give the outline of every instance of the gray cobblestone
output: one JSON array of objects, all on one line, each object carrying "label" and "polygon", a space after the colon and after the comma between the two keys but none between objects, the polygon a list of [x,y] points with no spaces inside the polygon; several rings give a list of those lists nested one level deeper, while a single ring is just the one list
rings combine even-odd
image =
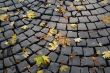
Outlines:
[{"label": "gray cobblestone", "polygon": [[[103,4],[101,0],[85,0],[81,1],[65,0],[61,1],[53,0],[25,0],[21,2],[18,2],[21,0],[0,0],[0,15],[5,14],[9,15],[8,21],[2,21],[2,17],[0,17],[0,73],[35,73],[39,70],[43,70],[44,72],[45,73],[109,73],[110,60],[108,59],[103,58],[102,55],[96,55],[97,51],[99,51],[102,53],[105,51],[109,51],[110,49],[110,27],[109,23],[104,22],[102,19],[103,16],[109,16],[110,14],[110,1],[109,1],[105,4]],[[59,44],[56,50],[52,51],[47,47],[54,39],[55,41],[55,35],[58,33],[61,33],[61,35],[70,39],[70,45],[63,47],[62,45],[57,42]],[[34,59],[38,54],[48,56],[50,61],[50,63],[49,64],[38,67]],[[11,38],[13,34],[17,34],[17,42],[13,45],[7,45],[6,42],[7,41]],[[55,28],[57,31],[57,33],[52,33],[55,31],[51,31],[52,34],[54,34],[46,39],[40,38],[48,34],[51,28]],[[31,10],[35,12],[36,16],[35,18],[30,19],[27,15],[27,11],[28,11]],[[60,68],[63,64],[68,66],[68,70],[63,72],[64,71],[61,72]],[[23,53],[23,48],[26,48],[29,53],[27,57],[24,57],[22,54],[27,55]],[[80,38],[82,39],[79,43],[75,42],[74,38]],[[29,28],[25,30],[20,27],[25,25],[27,25]],[[77,24],[77,28],[72,28],[70,24]],[[16,23],[12,26],[10,26],[11,21]],[[40,26],[43,21],[45,24],[44,26]],[[61,41],[62,43],[66,43],[66,41]],[[31,17],[32,13],[29,13],[30,17]],[[58,6],[61,6],[61,10],[59,11],[60,7]],[[52,45],[53,48],[56,45]],[[6,6],[6,11],[5,9]]]}]

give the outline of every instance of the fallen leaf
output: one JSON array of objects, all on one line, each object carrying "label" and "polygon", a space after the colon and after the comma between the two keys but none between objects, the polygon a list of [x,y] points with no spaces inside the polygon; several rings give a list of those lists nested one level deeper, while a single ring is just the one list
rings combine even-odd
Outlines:
[{"label": "fallen leaf", "polygon": [[67,11],[63,8],[65,7],[59,6],[55,9],[56,12],[61,13],[65,13]]},{"label": "fallen leaf", "polygon": [[36,17],[36,13],[34,11],[30,10],[26,12],[26,16],[30,19],[32,19]]},{"label": "fallen leaf", "polygon": [[9,42],[7,41],[6,40],[4,44],[6,45],[9,45]]},{"label": "fallen leaf", "polygon": [[98,55],[102,55],[101,51],[97,50],[99,51],[96,51],[97,56]]},{"label": "fallen leaf", "polygon": [[14,33],[9,41],[9,44],[12,45],[14,45],[17,41],[17,35],[15,34]]},{"label": "fallen leaf", "polygon": [[108,0],[104,0],[100,2],[103,4],[107,4],[108,2]]},{"label": "fallen leaf", "polygon": [[10,41],[6,41],[5,44],[8,45],[13,45],[17,42],[17,38],[16,34],[14,34],[10,37],[12,38],[8,40]]},{"label": "fallen leaf", "polygon": [[69,66],[65,65],[61,65],[60,70],[61,72],[65,72],[69,70]]},{"label": "fallen leaf", "polygon": [[105,16],[101,17],[102,21],[105,23],[110,24],[110,16]]},{"label": "fallen leaf", "polygon": [[50,29],[47,35],[51,36],[56,33],[57,33],[57,30],[54,28],[50,28]]},{"label": "fallen leaf", "polygon": [[46,22],[41,22],[39,25],[39,26],[44,27],[46,24]]},{"label": "fallen leaf", "polygon": [[103,58],[108,59],[110,59],[110,51],[105,51],[101,54],[103,54]]},{"label": "fallen leaf", "polygon": [[55,38],[59,44],[63,46],[64,47],[68,45],[70,45],[70,39],[68,39],[68,38],[61,35],[61,33],[57,33],[59,34],[56,34]]},{"label": "fallen leaf", "polygon": [[44,60],[44,62],[45,64],[50,63],[50,60],[48,56],[43,55],[42,57]]},{"label": "fallen leaf", "polygon": [[45,34],[43,37],[46,41],[49,37],[50,37],[57,33],[57,30],[54,28],[50,28],[46,36]]},{"label": "fallen leaf", "polygon": [[79,43],[83,40],[80,38],[75,38],[74,41],[78,43]]},{"label": "fallen leaf", "polygon": [[77,28],[77,24],[70,24],[70,25],[73,29]]},{"label": "fallen leaf", "polygon": [[99,43],[99,46],[103,46],[102,43]]},{"label": "fallen leaf", "polygon": [[15,22],[14,21],[9,24],[11,26],[13,26]]},{"label": "fallen leaf", "polygon": [[84,9],[84,6],[76,6],[76,8],[75,6],[76,10],[78,10],[79,11]]},{"label": "fallen leaf", "polygon": [[57,49],[58,45],[57,41],[55,40],[53,41],[51,42],[53,43],[49,43],[49,47],[48,48],[49,50],[53,50],[53,51]]},{"label": "fallen leaf", "polygon": [[34,61],[37,63],[35,64],[39,66],[50,63],[50,60],[48,56],[42,55],[37,55],[34,59]]},{"label": "fallen leaf", "polygon": [[76,53],[72,52],[69,57],[70,60],[72,60],[76,57]]},{"label": "fallen leaf", "polygon": [[22,52],[23,52],[22,56],[23,54],[23,57],[27,58],[28,57],[30,53],[27,48],[23,48]]},{"label": "fallen leaf", "polygon": [[21,27],[21,29],[26,30],[29,28],[27,25],[25,25]]},{"label": "fallen leaf", "polygon": [[37,73],[44,73],[44,71],[42,70],[38,70]]},{"label": "fallen leaf", "polygon": [[5,14],[1,14],[3,15],[0,15],[0,20],[3,21],[8,21],[9,19],[9,15]]}]

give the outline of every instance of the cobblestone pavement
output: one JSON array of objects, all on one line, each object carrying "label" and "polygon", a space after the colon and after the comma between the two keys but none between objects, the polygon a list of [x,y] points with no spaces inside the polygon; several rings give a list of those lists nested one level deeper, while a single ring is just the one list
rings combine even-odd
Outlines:
[{"label": "cobblestone pavement", "polygon": [[[6,11],[0,11],[0,14],[6,13],[8,14],[12,14],[12,15],[9,19],[9,21],[1,22],[0,23],[0,29],[1,27],[2,31],[0,34],[0,73],[35,73],[39,69],[33,60],[33,59],[36,55],[37,54],[42,53],[43,55],[47,55],[51,58],[51,62],[47,67],[43,67],[44,73],[106,73],[110,73],[110,61],[109,59],[105,59],[101,56],[96,55],[96,51],[103,51],[110,50],[110,25],[103,22],[100,17],[104,15],[110,15],[110,0],[108,0],[108,4],[103,4],[102,5],[101,0],[88,0],[81,2],[73,2],[68,0],[62,1],[60,3],[66,10],[67,11],[65,14],[61,14],[55,11],[56,6],[59,4],[56,0],[49,0],[49,6],[45,6],[45,0],[24,0],[24,2],[19,2],[16,0],[0,0],[0,7],[11,7]],[[55,38],[50,38],[47,40],[36,38],[36,36],[42,36],[42,35],[47,33],[49,29],[49,27],[54,27],[61,33],[69,38],[72,42],[70,46],[64,47],[59,46],[56,51],[51,51],[44,47],[49,43]],[[27,20],[23,19],[23,14],[25,14],[27,10],[32,10],[36,12],[37,14],[37,18],[31,20]],[[4,44],[5,41],[11,38],[12,34],[16,33],[17,35],[18,40],[16,44],[12,46],[8,46]],[[59,72],[59,68],[62,62],[64,64],[69,66],[69,70],[66,72]],[[25,46],[30,52],[29,56],[26,58],[22,56],[21,57],[22,50]],[[78,11],[73,8],[72,9],[69,5],[73,4],[72,3],[76,6],[81,5],[83,5],[83,10]],[[75,29],[73,29],[67,25],[72,24],[70,23],[75,23],[79,26]],[[26,30],[21,30],[20,27],[24,25],[28,25],[30,29]],[[74,52],[76,56],[75,57],[72,61],[69,58],[71,53],[72,53]],[[81,37],[82,41],[78,43],[75,42],[74,39],[80,37]],[[41,22],[46,22],[46,26],[49,26],[47,27],[43,27],[39,26]],[[10,27],[8,24],[13,21],[15,21],[15,23],[14,27]],[[18,11],[19,9],[19,14],[15,14],[17,10]],[[96,60],[92,59],[96,56]],[[27,67],[30,66],[30,68]]]}]

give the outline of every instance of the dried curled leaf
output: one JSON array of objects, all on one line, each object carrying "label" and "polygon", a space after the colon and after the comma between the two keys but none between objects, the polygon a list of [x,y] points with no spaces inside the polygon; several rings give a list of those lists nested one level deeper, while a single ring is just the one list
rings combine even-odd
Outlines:
[{"label": "dried curled leaf", "polygon": [[3,15],[0,15],[0,20],[3,21],[8,21],[9,19],[9,15],[5,14],[1,14]]},{"label": "dried curled leaf", "polygon": [[75,38],[74,41],[78,43],[79,43],[83,40],[80,38]]},{"label": "dried curled leaf", "polygon": [[49,47],[48,48],[49,50],[53,50],[53,51],[57,49],[58,45],[57,41],[55,40],[53,41],[51,42],[53,43],[49,43]]},{"label": "dried curled leaf", "polygon": [[51,36],[52,36],[57,33],[57,30],[54,28],[50,28],[47,34],[48,35],[43,36],[43,37],[45,40]]},{"label": "dried curled leaf", "polygon": [[110,16],[105,16],[101,17],[102,21],[105,23],[110,24]]},{"label": "dried curled leaf", "polygon": [[58,31],[54,28],[51,28],[48,33],[47,35],[51,36],[57,32]]},{"label": "dried curled leaf", "polygon": [[102,53],[104,58],[106,59],[110,59],[110,51],[105,51]]},{"label": "dried curled leaf", "polygon": [[30,10],[26,12],[26,16],[30,19],[32,19],[36,17],[36,13],[34,11]]},{"label": "dried curled leaf", "polygon": [[46,22],[41,22],[39,25],[39,26],[44,27],[46,24]]},{"label": "dried curled leaf", "polygon": [[61,33],[57,33],[59,34],[56,34],[55,39],[56,37],[57,42],[64,47],[68,45],[70,45],[70,39],[68,39],[68,38],[61,35]]},{"label": "dried curled leaf", "polygon": [[34,59],[34,61],[37,63],[35,64],[39,66],[50,63],[50,60],[48,56],[42,55],[37,55]]},{"label": "dried curled leaf", "polygon": [[26,30],[29,28],[27,25],[25,25],[21,27],[21,29]]},{"label": "dried curled leaf", "polygon": [[70,25],[73,29],[77,28],[77,24],[70,24]]},{"label": "dried curled leaf", "polygon": [[66,65],[61,65],[60,70],[61,72],[65,72],[69,70],[69,67]]},{"label": "dried curled leaf", "polygon": [[23,48],[22,52],[24,53],[22,54],[26,59],[28,57],[30,53],[27,48]]},{"label": "dried curled leaf", "polygon": [[65,7],[59,6],[55,9],[56,12],[61,13],[65,13],[67,11],[63,8]]}]

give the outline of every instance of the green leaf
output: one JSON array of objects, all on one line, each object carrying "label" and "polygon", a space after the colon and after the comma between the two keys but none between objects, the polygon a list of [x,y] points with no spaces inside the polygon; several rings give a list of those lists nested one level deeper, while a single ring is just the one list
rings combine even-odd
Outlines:
[{"label": "green leaf", "polygon": [[34,60],[36,63],[36,65],[40,66],[43,62],[43,60],[42,56],[39,55],[35,57]]},{"label": "green leaf", "polygon": [[34,59],[34,60],[36,63],[36,65],[40,66],[46,64],[48,64],[50,61],[48,56],[42,55],[37,55]]},{"label": "green leaf", "polygon": [[62,72],[65,72],[70,68],[66,65],[62,65],[60,68],[61,73]]}]

